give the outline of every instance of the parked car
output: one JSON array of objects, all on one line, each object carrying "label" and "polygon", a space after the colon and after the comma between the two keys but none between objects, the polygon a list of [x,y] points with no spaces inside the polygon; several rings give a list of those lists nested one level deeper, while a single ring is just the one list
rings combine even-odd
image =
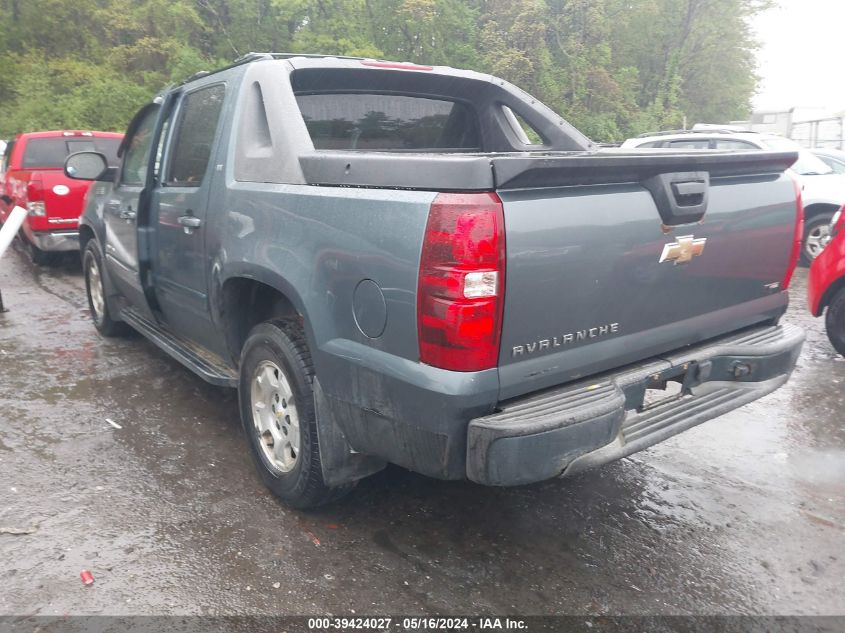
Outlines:
[{"label": "parked car", "polygon": [[798,157],[795,151],[684,153],[599,149],[556,114],[507,82],[476,72],[371,60],[253,54],[231,66],[167,90],[139,111],[129,126],[117,170],[96,152],[79,152],[66,160],[66,174],[100,181],[91,194],[79,228],[84,273],[94,325],[104,335],[117,335],[128,325],[209,382],[238,389],[241,419],[258,471],[270,490],[292,506],[307,507],[328,501],[389,462],[435,477],[502,486],[535,482],[622,458],[771,392],[787,381],[805,338],[801,329],[780,322],[800,247],[801,207],[797,187],[785,171]]},{"label": "parked car", "polygon": [[690,150],[709,149],[734,150],[756,150],[761,149],[797,151],[800,157],[790,170],[800,179],[805,211],[805,219],[802,254],[802,261],[807,265],[821,252],[829,235],[828,231],[832,216],[845,202],[845,176],[838,174],[810,151],[799,146],[795,141],[776,135],[716,128],[712,126],[701,126],[701,130],[673,131],[645,135],[625,141],[623,148],[665,148]]},{"label": "parked car", "polygon": [[53,253],[78,250],[78,221],[84,207],[84,199],[91,184],[66,177],[63,172],[65,158],[72,153],[85,150],[95,150],[102,153],[110,164],[116,164],[116,152],[123,135],[109,132],[73,131],[68,130],[18,134],[10,143],[0,165],[0,222],[4,222],[15,205],[28,209],[28,215],[21,229],[21,236],[33,261],[38,264],[47,263]]},{"label": "parked car", "polygon": [[819,317],[826,312],[825,324],[828,336],[835,349],[845,357],[845,206],[833,218],[830,228],[830,241],[822,252],[811,264],[808,285],[808,304],[812,315]]},{"label": "parked car", "polygon": [[824,162],[835,172],[839,174],[845,174],[845,151],[836,149],[816,148],[811,152]]}]

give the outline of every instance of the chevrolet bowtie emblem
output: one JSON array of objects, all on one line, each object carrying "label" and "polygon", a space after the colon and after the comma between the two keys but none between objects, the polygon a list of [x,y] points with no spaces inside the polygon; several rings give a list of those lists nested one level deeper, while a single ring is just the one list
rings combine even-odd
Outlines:
[{"label": "chevrolet bowtie emblem", "polygon": [[665,245],[659,261],[661,263],[668,261],[672,262],[676,265],[690,262],[693,258],[702,254],[706,243],[706,238],[695,239],[693,235],[687,236],[679,236],[676,242]]}]

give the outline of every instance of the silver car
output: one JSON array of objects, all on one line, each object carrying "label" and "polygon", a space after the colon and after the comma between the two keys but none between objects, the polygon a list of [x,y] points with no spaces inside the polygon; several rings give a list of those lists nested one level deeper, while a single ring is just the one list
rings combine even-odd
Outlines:
[{"label": "silver car", "polygon": [[801,183],[805,214],[804,236],[801,260],[808,265],[819,254],[830,239],[830,223],[833,216],[845,202],[845,175],[838,173],[812,151],[804,148],[794,141],[778,135],[714,127],[693,130],[681,130],[642,135],[625,141],[621,148],[651,148],[697,150],[713,149],[720,150],[756,150],[761,149],[791,151],[799,151],[799,159],[790,170]]}]

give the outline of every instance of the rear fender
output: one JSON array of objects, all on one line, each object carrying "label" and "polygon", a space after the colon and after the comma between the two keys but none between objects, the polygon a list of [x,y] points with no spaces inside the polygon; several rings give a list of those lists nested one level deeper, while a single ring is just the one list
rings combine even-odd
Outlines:
[{"label": "rear fender", "polygon": [[837,203],[831,200],[832,201],[815,201],[809,204],[805,204],[804,211],[805,217],[805,221],[819,215],[828,213],[833,214],[842,207],[842,203]]},{"label": "rear fender", "polygon": [[[259,266],[253,263],[243,262],[228,263],[223,266],[218,260],[210,266],[209,299],[212,320],[221,332],[225,331],[226,316],[224,312],[224,297],[223,288],[227,281],[242,278],[255,280],[274,289],[285,297],[303,318],[303,323],[309,347],[313,354],[317,347],[316,340],[304,302],[299,294],[290,282],[273,270]],[[240,350],[230,350],[236,361]]]},{"label": "rear fender", "polygon": [[845,285],[845,233],[839,233],[827,246],[811,264],[808,281],[807,295],[809,310],[815,316],[820,317],[837,291]]}]

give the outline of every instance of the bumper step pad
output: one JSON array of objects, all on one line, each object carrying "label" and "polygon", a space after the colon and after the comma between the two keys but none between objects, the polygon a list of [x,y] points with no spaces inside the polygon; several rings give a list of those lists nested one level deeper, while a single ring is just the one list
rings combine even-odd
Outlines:
[{"label": "bumper step pad", "polygon": [[[516,485],[539,481],[563,474],[568,475],[627,456],[766,395],[786,382],[793,369],[804,340],[803,330],[791,325],[759,327],[652,359],[637,366],[504,403],[497,413],[470,421],[468,434],[467,475],[471,480],[488,485]],[[686,389],[681,395],[643,408],[643,396],[651,381],[662,378],[683,379]]]}]

